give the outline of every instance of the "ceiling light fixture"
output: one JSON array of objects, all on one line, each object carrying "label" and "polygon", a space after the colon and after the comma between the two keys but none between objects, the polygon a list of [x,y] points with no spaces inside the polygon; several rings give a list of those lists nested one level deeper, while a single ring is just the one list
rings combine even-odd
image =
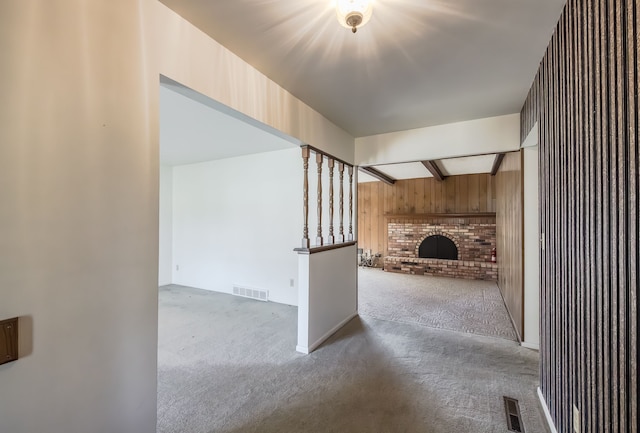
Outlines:
[{"label": "ceiling light fixture", "polygon": [[372,15],[372,0],[336,0],[336,11],[338,20],[341,25],[352,30],[353,33],[356,33],[357,29],[365,25],[370,19]]}]

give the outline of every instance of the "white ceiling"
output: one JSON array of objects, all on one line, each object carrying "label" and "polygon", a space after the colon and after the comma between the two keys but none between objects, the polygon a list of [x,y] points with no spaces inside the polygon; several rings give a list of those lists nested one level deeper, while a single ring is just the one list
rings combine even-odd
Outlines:
[{"label": "white ceiling", "polygon": [[375,0],[372,21],[355,34],[338,25],[331,0],[160,0],[165,4],[355,137],[519,112],[564,4],[563,0]]},{"label": "white ceiling", "polygon": [[374,182],[379,180],[372,176],[362,171],[359,171],[358,174],[358,183]]},{"label": "white ceiling", "polygon": [[431,173],[429,172],[421,162],[408,162],[410,163],[387,164],[374,166],[375,169],[384,173],[388,176],[397,180],[417,178],[432,177]]},{"label": "white ceiling", "polygon": [[484,155],[462,157],[438,160],[437,163],[443,175],[448,176],[468,174],[490,173],[494,163],[496,156],[495,154],[490,154]]},{"label": "white ceiling", "polygon": [[195,163],[296,147],[295,140],[282,138],[273,131],[265,131],[266,125],[251,124],[238,113],[234,113],[228,107],[224,107],[204,96],[182,86],[171,84],[164,80],[160,87],[160,164],[172,166]]},{"label": "white ceiling", "polygon": [[[490,173],[497,154],[488,154],[486,155],[481,155],[452,158],[437,160],[435,162],[444,176],[449,176],[469,174]],[[389,164],[370,166],[396,180],[433,177],[432,175],[421,162],[412,162],[408,163]],[[361,171],[358,176],[358,183],[377,181],[379,180]]]}]

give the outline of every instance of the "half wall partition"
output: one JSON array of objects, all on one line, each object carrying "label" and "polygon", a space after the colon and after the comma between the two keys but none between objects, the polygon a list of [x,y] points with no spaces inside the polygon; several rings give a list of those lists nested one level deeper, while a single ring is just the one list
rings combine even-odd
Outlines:
[{"label": "half wall partition", "polygon": [[[298,341],[296,350],[303,353],[310,353],[335,332],[357,315],[357,277],[356,244],[354,233],[354,166],[348,163],[306,144],[301,147],[304,174],[303,181],[303,222],[301,247],[295,249],[299,256],[298,267],[299,292],[298,297]],[[311,244],[310,228],[315,230],[314,245]],[[315,162],[310,174],[310,159]],[[312,193],[316,199],[310,200]]]}]

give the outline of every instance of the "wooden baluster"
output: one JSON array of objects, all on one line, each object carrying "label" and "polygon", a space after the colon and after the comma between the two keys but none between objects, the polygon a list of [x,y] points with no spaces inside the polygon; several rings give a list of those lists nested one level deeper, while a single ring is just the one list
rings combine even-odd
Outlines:
[{"label": "wooden baluster", "polygon": [[344,242],[345,239],[344,234],[344,190],[343,186],[344,180],[344,163],[338,163],[339,178],[339,182],[340,186],[339,193],[339,233],[337,237],[337,242]]},{"label": "wooden baluster", "polygon": [[323,155],[319,153],[316,153],[317,173],[318,177],[317,194],[317,230],[316,245],[319,246],[323,245],[322,230],[322,169]]},{"label": "wooden baluster", "polygon": [[348,169],[349,175],[349,226],[348,241],[354,241],[353,228],[353,173],[354,167],[350,165]]},{"label": "wooden baluster", "polygon": [[331,158],[328,158],[329,178],[329,234],[327,240],[327,244],[335,244],[334,227],[334,185],[333,178],[335,161]]},{"label": "wooden baluster", "polygon": [[303,229],[302,248],[310,248],[310,241],[308,231],[308,227],[309,207],[308,203],[309,193],[308,174],[309,160],[309,147],[302,147],[302,153],[304,173],[303,190]]}]

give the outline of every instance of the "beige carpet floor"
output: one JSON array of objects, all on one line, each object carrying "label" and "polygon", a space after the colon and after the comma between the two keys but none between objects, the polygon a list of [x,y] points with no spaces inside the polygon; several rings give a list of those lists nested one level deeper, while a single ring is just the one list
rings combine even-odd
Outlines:
[{"label": "beige carpet floor", "polygon": [[[507,433],[503,396],[519,399],[526,433],[545,433],[535,391],[538,381],[538,355],[510,340],[425,326],[421,324],[378,319],[368,315],[356,317],[311,355],[295,353],[297,308],[289,306],[262,302],[180,286],[165,286],[159,292],[158,433],[280,433],[297,432],[374,433]],[[361,287],[366,278],[361,271]]]},{"label": "beige carpet floor", "polygon": [[396,322],[413,323],[429,327],[508,339],[516,342],[516,335],[497,285],[493,282],[456,279],[440,277],[412,275],[387,272],[373,268],[361,268],[359,272],[359,297],[358,301],[359,314]]}]

